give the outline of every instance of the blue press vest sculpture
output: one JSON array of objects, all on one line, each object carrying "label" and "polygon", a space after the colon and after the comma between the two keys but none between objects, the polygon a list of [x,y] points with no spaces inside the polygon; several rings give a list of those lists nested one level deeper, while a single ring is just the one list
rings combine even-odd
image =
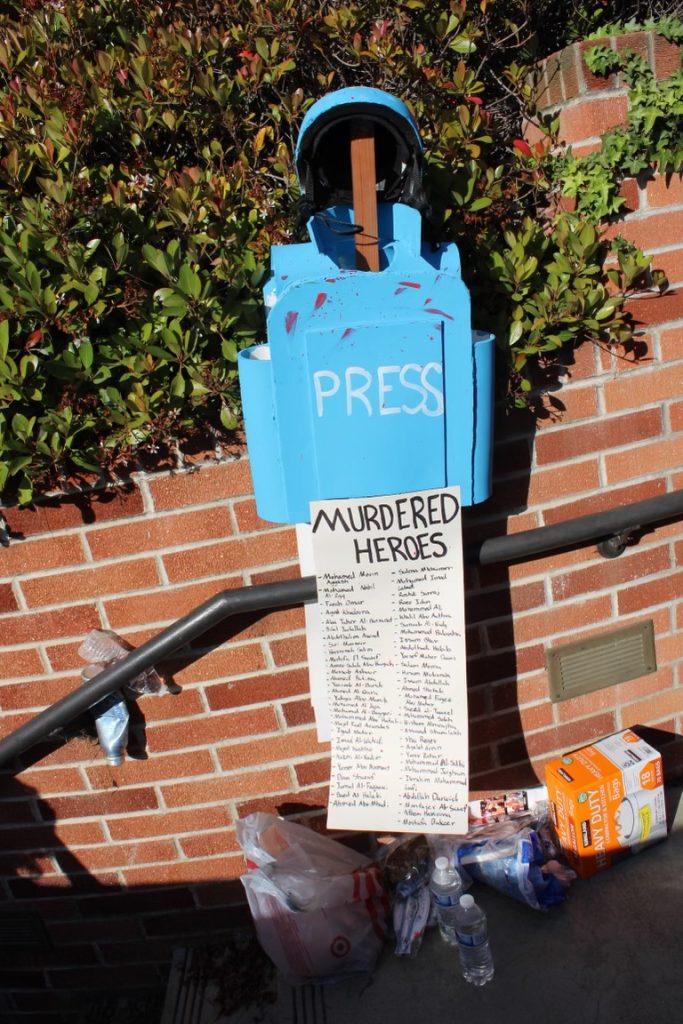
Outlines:
[{"label": "blue press vest sculpture", "polygon": [[[336,144],[354,118],[363,117],[390,128],[377,136],[378,176],[382,170],[380,146],[400,132],[401,166],[388,169],[386,179],[394,175],[394,186],[378,187],[380,271],[356,271],[353,208],[344,200],[315,211],[307,223],[311,242],[272,247],[271,276],[263,291],[267,310],[267,343],[239,352],[238,363],[246,430],[258,512],[267,521],[292,523],[309,521],[310,500],[362,497],[459,485],[463,505],[481,502],[491,494],[491,472],[494,336],[471,331],[470,296],[461,278],[459,252],[453,243],[437,248],[421,243],[422,218],[414,195],[422,145],[412,115],[401,101],[375,88],[346,88],[318,100],[304,117],[297,147],[298,176],[308,175],[325,143]],[[336,172],[334,150],[323,175],[322,192]],[[319,146],[303,153],[302,145],[318,130]],[[330,196],[341,194],[332,182]]]}]

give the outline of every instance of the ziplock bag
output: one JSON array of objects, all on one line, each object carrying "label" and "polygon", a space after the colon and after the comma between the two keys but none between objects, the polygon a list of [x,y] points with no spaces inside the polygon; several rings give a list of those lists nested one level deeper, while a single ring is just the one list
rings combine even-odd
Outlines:
[{"label": "ziplock bag", "polygon": [[524,827],[505,835],[499,835],[489,838],[469,839],[457,844],[455,852],[456,862],[466,875],[536,909],[543,909],[565,902],[567,888],[576,876],[574,872],[553,860],[547,860],[545,845],[538,832],[528,827]]},{"label": "ziplock bag", "polygon": [[351,974],[368,972],[373,969],[386,934],[387,905],[377,869],[369,858],[307,828],[267,813],[258,812],[236,822],[237,837],[246,856],[248,871],[242,878],[259,941],[265,951],[290,985],[313,981],[331,981]]}]

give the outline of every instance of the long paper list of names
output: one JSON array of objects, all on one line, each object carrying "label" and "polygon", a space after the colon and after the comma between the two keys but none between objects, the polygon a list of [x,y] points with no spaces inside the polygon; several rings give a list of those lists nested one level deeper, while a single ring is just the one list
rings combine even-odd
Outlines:
[{"label": "long paper list of names", "polygon": [[411,494],[312,504],[312,532],[331,727],[332,765],[328,823],[329,827],[383,831],[463,833],[467,831],[468,766],[461,523],[457,488]]}]

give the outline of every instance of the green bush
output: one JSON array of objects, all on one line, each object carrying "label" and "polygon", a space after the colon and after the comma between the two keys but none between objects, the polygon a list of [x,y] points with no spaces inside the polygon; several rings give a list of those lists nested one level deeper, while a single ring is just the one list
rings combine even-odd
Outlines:
[{"label": "green bush", "polygon": [[531,402],[539,370],[547,370],[556,350],[587,338],[610,343],[631,337],[618,296],[608,292],[603,265],[606,253],[596,226],[563,213],[543,219],[554,186],[540,170],[551,139],[533,150],[517,140],[522,115],[532,113],[526,62],[534,56],[528,2],[443,3],[438,7],[423,1],[344,3],[333,0],[233,0],[156,4],[143,0],[27,0],[3,5],[0,21],[0,488],[6,500],[30,501],[39,490],[62,485],[76,474],[115,473],[142,452],[182,446],[197,435],[223,441],[240,422],[235,360],[238,349],[265,335],[261,291],[271,245],[298,238],[293,148],[301,115],[317,97],[347,84],[372,84],[402,97],[411,106],[421,127],[428,156],[428,189],[443,237],[458,241],[479,327],[495,330],[502,355],[504,389],[511,403]]},{"label": "green bush", "polygon": [[[627,202],[620,193],[620,185],[627,176],[635,177],[655,166],[661,175],[677,173],[683,165],[683,65],[662,81],[657,80],[646,61],[635,52],[618,53],[604,46],[595,46],[585,52],[587,66],[596,74],[620,73],[629,91],[628,123],[604,133],[600,149],[584,156],[575,156],[570,152],[557,159],[552,174],[562,184],[564,195],[576,198],[576,210],[596,220],[606,218],[620,210]],[[676,41],[683,38],[683,23],[671,22],[670,33]]]}]

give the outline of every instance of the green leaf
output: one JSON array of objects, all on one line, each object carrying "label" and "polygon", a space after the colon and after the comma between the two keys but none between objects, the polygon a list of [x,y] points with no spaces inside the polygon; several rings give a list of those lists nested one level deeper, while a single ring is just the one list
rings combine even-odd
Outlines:
[{"label": "green leaf", "polygon": [[221,344],[221,351],[224,358],[229,362],[236,362],[237,356],[237,346],[235,342],[227,339],[224,339]]},{"label": "green leaf", "polygon": [[186,389],[186,383],[181,372],[180,372],[172,379],[170,391],[172,395],[176,397],[183,397]]},{"label": "green leaf", "polygon": [[12,430],[16,436],[23,440],[27,439],[30,435],[32,431],[31,425],[28,419],[21,413],[15,413],[11,421]]},{"label": "green leaf", "polygon": [[34,296],[37,296],[41,294],[42,284],[40,273],[34,263],[28,260],[25,266],[25,275]]},{"label": "green leaf", "polygon": [[24,381],[30,372],[35,372],[38,367],[39,363],[38,357],[32,354],[28,354],[21,357],[19,364],[19,373]]},{"label": "green leaf", "polygon": [[39,177],[36,180],[42,189],[53,201],[59,205],[63,205],[65,203],[70,190],[67,184],[55,182],[51,179]]},{"label": "green leaf", "polygon": [[226,430],[234,430],[237,426],[237,420],[234,414],[226,406],[222,406],[220,413],[220,419],[221,423]]},{"label": "green leaf", "polygon": [[23,455],[25,456],[20,456],[11,460],[8,465],[10,475],[15,475],[27,466],[31,464],[32,460],[32,455]]},{"label": "green leaf", "polygon": [[78,355],[84,369],[88,370],[92,366],[94,355],[93,347],[89,340],[83,340],[78,349]]},{"label": "green leaf", "polygon": [[171,275],[167,261],[166,254],[155,248],[149,244],[144,244],[142,248],[142,252],[146,262],[165,278],[170,279]]},{"label": "green leaf", "polygon": [[162,360],[167,362],[172,360],[178,353],[177,351],[174,353],[157,345],[146,345],[145,350],[147,353],[157,359]]},{"label": "green leaf", "polygon": [[465,37],[458,37],[449,44],[450,49],[459,54],[468,55],[476,52],[477,47],[473,40]]},{"label": "green leaf", "polygon": [[17,496],[20,505],[30,504],[33,498],[34,491],[33,486],[29,478],[24,474],[22,474],[20,486],[18,487]]},{"label": "green leaf", "polygon": [[133,57],[131,64],[131,69],[134,75],[143,85],[148,86],[152,85],[154,72],[151,62],[144,56]]},{"label": "green leaf", "polygon": [[182,318],[189,310],[185,300],[178,292],[174,292],[163,300],[162,310],[165,315],[175,318]]},{"label": "green leaf", "polygon": [[95,461],[86,457],[78,452],[72,451],[69,456],[73,463],[83,469],[97,472],[100,468],[99,464]]},{"label": "green leaf", "polygon": [[189,264],[185,263],[180,268],[178,281],[180,289],[187,295],[193,298],[197,298],[200,294],[201,290],[201,281],[198,275],[194,272]]},{"label": "green leaf", "polygon": [[0,359],[4,360],[8,354],[9,342],[9,322],[3,319],[0,323]]},{"label": "green leaf", "polygon": [[511,325],[509,336],[509,344],[511,347],[517,344],[523,334],[523,325],[521,321],[517,320]]},{"label": "green leaf", "polygon": [[117,232],[113,237],[112,242],[114,249],[114,253],[117,264],[120,265],[124,262],[128,253],[129,249],[123,234],[121,232]]},{"label": "green leaf", "polygon": [[266,40],[261,37],[257,37],[255,41],[255,48],[258,55],[265,61],[269,61],[270,53]]},{"label": "green leaf", "polygon": [[97,64],[102,71],[106,74],[110,72],[113,66],[113,59],[109,54],[103,51],[98,51],[96,55]]}]

